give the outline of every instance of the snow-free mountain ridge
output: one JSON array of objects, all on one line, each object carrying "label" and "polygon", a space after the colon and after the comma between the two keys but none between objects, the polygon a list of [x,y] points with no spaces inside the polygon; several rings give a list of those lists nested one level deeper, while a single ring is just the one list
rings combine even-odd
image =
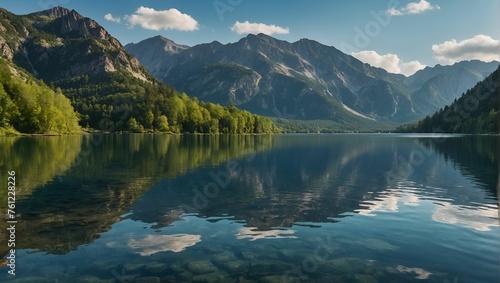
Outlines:
[{"label": "snow-free mountain ridge", "polygon": [[301,119],[349,119],[349,115],[380,121],[403,122],[415,120],[432,113],[450,103],[464,92],[496,69],[498,62],[465,61],[449,66],[428,67],[409,77],[390,73],[380,68],[373,67],[331,46],[327,46],[313,40],[304,39],[291,43],[262,34],[255,35],[251,34],[234,43],[224,44],[215,42],[188,47],[160,37],[151,38],[136,44],[129,44],[124,47],[137,57],[152,74],[166,83],[204,101],[216,102],[225,105],[231,104],[263,115]]}]

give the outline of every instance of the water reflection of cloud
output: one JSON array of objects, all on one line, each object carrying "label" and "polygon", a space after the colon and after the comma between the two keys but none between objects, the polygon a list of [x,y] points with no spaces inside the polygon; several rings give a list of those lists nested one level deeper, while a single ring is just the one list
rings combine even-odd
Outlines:
[{"label": "water reflection of cloud", "polygon": [[431,200],[435,209],[432,216],[432,220],[437,222],[462,226],[480,231],[489,231],[491,227],[499,226],[498,219],[498,206],[479,203],[475,206],[457,205],[450,202],[451,201],[442,197],[438,197],[420,196],[414,189],[404,188],[398,188],[398,190],[390,189],[380,194],[380,196],[373,200],[363,202],[360,209],[354,210],[359,214],[367,216],[376,216],[375,212],[398,212],[401,204],[409,206],[419,206],[423,200]]},{"label": "water reflection of cloud", "polygon": [[128,246],[135,250],[138,250],[138,253],[142,256],[148,256],[156,253],[168,251],[176,252],[180,252],[184,250],[188,247],[192,246],[201,241],[201,235],[178,234],[173,235],[149,235],[145,238],[141,240],[136,240],[132,239],[128,241]]},{"label": "water reflection of cloud", "polygon": [[254,241],[260,239],[273,239],[294,238],[298,238],[295,236],[289,236],[296,232],[295,230],[281,229],[274,230],[260,231],[255,227],[241,227],[236,235],[236,239],[241,239],[250,238],[250,241]]},{"label": "water reflection of cloud", "polygon": [[415,277],[418,279],[428,279],[429,276],[433,274],[421,268],[410,268],[400,265],[398,265],[396,269],[400,272],[403,273],[415,273],[419,276]]},{"label": "water reflection of cloud", "polygon": [[367,216],[376,216],[375,212],[396,212],[400,209],[398,203],[402,203],[409,206],[418,206],[420,202],[418,195],[409,192],[405,193],[393,194],[389,192],[389,193],[383,195],[374,200],[362,202],[362,208],[355,210],[359,214]]},{"label": "water reflection of cloud", "polygon": [[479,207],[461,206],[455,205],[445,202],[439,202],[432,216],[432,220],[443,223],[459,225],[471,228],[480,231],[489,231],[491,226],[492,227],[498,226],[498,207],[491,207],[483,206]]}]

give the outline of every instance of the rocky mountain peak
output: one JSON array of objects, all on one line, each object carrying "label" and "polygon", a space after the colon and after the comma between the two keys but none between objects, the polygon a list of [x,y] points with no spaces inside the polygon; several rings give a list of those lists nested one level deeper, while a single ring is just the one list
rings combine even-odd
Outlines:
[{"label": "rocky mountain peak", "polygon": [[265,43],[269,44],[273,44],[279,40],[276,39],[268,35],[261,33],[260,33],[256,35],[254,34],[249,34],[244,38],[242,38],[242,40],[251,44],[256,44],[256,43],[260,44]]},{"label": "rocky mountain peak", "polygon": [[74,12],[74,10],[71,11],[63,7],[57,6],[56,7],[46,10],[38,12],[32,14],[30,15],[39,16],[45,16],[50,18],[54,18],[54,19],[62,17],[67,15],[71,12]]},{"label": "rocky mountain peak", "polygon": [[[124,70],[145,82],[147,75],[136,58],[127,54],[120,42],[112,36],[100,25],[94,20],[83,16],[74,10],[70,10],[60,7],[56,7],[48,10],[21,16],[11,14],[1,23],[9,26],[4,28],[0,27],[0,55],[26,68],[38,77],[45,80],[62,80],[86,74],[99,76],[103,73],[109,73]],[[12,33],[7,36],[8,30]],[[11,23],[20,23],[15,25]]]},{"label": "rocky mountain peak", "polygon": [[189,48],[189,46],[177,44],[177,43],[160,35],[161,36],[154,37],[153,39],[160,42],[162,45],[163,43],[163,50],[169,53],[175,54],[183,51]]},{"label": "rocky mountain peak", "polygon": [[140,52],[141,49],[148,49],[144,47],[154,47],[155,49],[162,50],[170,55],[179,53],[185,50],[189,49],[189,46],[178,44],[175,42],[160,35],[153,37],[145,40],[140,43],[134,44],[136,43],[131,43],[126,45],[126,49],[130,49],[136,52]]}]

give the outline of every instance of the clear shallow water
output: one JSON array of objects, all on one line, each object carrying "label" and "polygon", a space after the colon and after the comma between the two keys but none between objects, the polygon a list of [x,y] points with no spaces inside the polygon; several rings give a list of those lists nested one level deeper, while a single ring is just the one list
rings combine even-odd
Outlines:
[{"label": "clear shallow water", "polygon": [[[112,135],[102,137],[0,138],[2,171],[15,170],[18,177],[16,278],[7,274],[8,267],[0,267],[0,281],[40,282],[134,282],[500,282],[500,236],[498,203],[499,139],[495,137],[448,136],[436,137],[393,135],[299,135],[238,137]],[[0,250],[6,256],[6,244],[2,242]],[[0,224],[2,233],[6,231],[5,222]]]}]

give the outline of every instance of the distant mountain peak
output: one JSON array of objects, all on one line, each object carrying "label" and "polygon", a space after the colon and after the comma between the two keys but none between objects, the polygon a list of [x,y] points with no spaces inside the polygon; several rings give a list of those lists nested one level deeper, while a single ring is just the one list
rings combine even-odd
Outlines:
[{"label": "distant mountain peak", "polygon": [[172,40],[168,39],[161,35],[158,35],[151,38],[145,40],[139,43],[128,43],[125,48],[134,50],[135,52],[139,52],[140,49],[145,49],[145,46],[151,47],[152,46],[163,49],[166,52],[170,54],[176,54],[181,52],[189,48],[189,46],[185,45],[178,44]]}]

